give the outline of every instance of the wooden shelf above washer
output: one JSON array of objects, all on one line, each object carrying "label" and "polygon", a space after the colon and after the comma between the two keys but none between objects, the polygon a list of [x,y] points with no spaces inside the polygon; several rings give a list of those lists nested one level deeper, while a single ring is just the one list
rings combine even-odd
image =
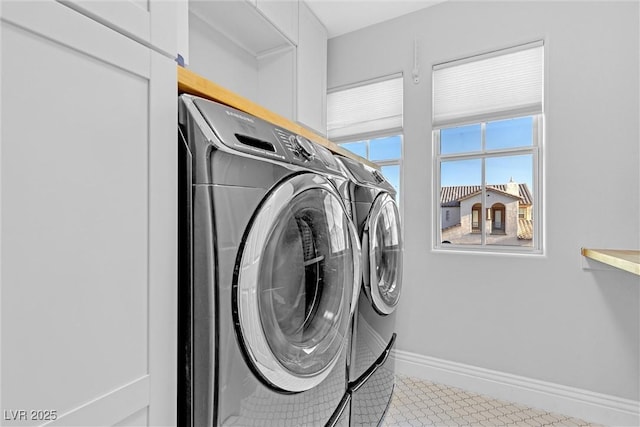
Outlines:
[{"label": "wooden shelf above washer", "polygon": [[380,170],[380,166],[368,160],[356,155],[323,137],[296,123],[265,108],[260,105],[245,98],[183,67],[178,66],[178,93],[187,93],[216,101],[250,114],[295,133],[303,136],[329,149],[335,153],[348,157]]},{"label": "wooden shelf above washer", "polygon": [[596,249],[582,248],[581,253],[583,256],[600,262],[637,275],[640,275],[640,250],[627,250],[605,249]]}]

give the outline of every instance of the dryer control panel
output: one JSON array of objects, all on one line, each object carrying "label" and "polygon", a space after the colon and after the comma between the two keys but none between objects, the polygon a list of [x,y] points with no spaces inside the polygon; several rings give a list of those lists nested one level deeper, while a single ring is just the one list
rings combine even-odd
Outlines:
[{"label": "dryer control panel", "polygon": [[349,158],[340,156],[340,159],[345,168],[350,172],[355,180],[360,184],[385,189],[390,193],[395,194],[395,190],[389,182],[384,177],[381,172],[367,165],[355,161]]}]

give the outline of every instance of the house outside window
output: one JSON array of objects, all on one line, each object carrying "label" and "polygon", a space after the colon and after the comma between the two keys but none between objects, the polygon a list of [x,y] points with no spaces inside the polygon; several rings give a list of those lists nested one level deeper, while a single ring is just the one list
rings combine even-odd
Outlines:
[{"label": "house outside window", "polygon": [[346,149],[380,166],[380,171],[396,190],[396,200],[400,206],[402,164],[403,74],[398,74],[330,90],[327,99],[327,115],[328,137]]},{"label": "house outside window", "polygon": [[436,207],[434,226],[434,248],[445,250],[478,250],[498,252],[517,252],[540,253],[542,249],[541,234],[541,154],[543,130],[543,44],[539,42],[434,66],[433,79],[434,208]]}]

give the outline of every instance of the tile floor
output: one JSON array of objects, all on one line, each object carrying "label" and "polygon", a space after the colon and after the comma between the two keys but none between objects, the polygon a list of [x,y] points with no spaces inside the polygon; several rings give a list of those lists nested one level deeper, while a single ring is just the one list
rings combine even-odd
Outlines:
[{"label": "tile floor", "polygon": [[558,426],[574,427],[578,426],[593,427],[597,425],[579,419],[532,408],[522,405],[494,399],[457,388],[429,382],[405,376],[397,376],[394,393],[382,426],[387,427],[452,426],[486,426],[490,427],[513,426],[529,427]]}]

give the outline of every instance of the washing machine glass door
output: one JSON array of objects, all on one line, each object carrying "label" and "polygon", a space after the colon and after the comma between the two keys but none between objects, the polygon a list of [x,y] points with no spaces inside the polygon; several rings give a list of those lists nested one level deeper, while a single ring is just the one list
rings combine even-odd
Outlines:
[{"label": "washing machine glass door", "polygon": [[388,193],[381,193],[375,200],[372,206],[366,226],[367,248],[362,249],[367,251],[368,265],[368,277],[365,277],[365,284],[366,292],[371,298],[374,307],[380,314],[390,314],[395,308],[399,299],[401,288],[402,266],[402,246],[399,214],[395,200]]},{"label": "washing machine glass door", "polygon": [[345,342],[351,315],[354,309],[360,272],[360,248],[356,230],[346,213],[343,203],[332,185],[323,176],[307,173],[293,177],[279,185],[264,201],[254,216],[242,248],[234,284],[234,297],[237,310],[236,329],[248,360],[265,383],[279,390],[294,392],[307,390],[316,386],[328,375],[338,359]]}]

